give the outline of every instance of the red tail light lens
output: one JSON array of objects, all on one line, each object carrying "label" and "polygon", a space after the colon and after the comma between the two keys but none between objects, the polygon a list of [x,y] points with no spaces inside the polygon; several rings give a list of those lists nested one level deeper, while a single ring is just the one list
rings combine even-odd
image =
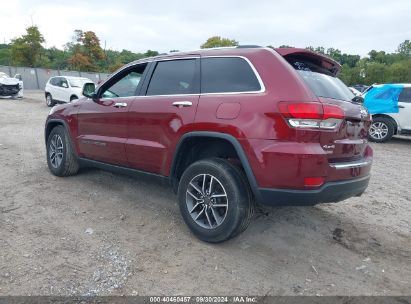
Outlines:
[{"label": "red tail light lens", "polygon": [[336,105],[324,104],[316,102],[304,102],[299,103],[291,102],[279,102],[279,108],[280,112],[287,120],[290,126],[297,128],[310,128],[333,129],[337,127],[339,123],[345,116],[344,110]]},{"label": "red tail light lens", "polygon": [[323,105],[323,120],[332,118],[337,119],[344,119],[345,115],[344,110],[339,107],[334,105],[324,104]]},{"label": "red tail light lens", "polygon": [[321,103],[288,103],[283,102],[279,104],[280,110],[284,117],[292,118],[313,119],[321,119],[323,115],[323,109]]}]

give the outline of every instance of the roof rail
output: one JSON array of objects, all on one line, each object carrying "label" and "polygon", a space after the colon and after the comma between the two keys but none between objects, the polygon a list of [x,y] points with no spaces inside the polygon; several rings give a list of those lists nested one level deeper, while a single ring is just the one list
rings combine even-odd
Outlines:
[{"label": "roof rail", "polygon": [[256,45],[241,45],[237,46],[237,48],[262,48],[262,46]]}]

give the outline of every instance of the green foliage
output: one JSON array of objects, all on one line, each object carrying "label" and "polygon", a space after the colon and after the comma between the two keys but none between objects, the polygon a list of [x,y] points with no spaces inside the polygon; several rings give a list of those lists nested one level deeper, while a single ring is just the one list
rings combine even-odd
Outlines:
[{"label": "green foliage", "polygon": [[321,53],[335,60],[341,64],[342,68],[339,76],[347,85],[360,84],[365,84],[369,85],[375,83],[411,83],[411,41],[406,40],[399,45],[396,53],[388,53],[381,51],[371,50],[368,54],[369,57],[362,58],[358,55],[346,54],[337,49],[331,48],[326,49],[322,47],[308,47],[309,50]]},{"label": "green foliage", "polygon": [[397,53],[403,56],[406,56],[411,57],[411,44],[410,40],[406,40],[398,46]]},{"label": "green foliage", "polygon": [[12,40],[11,47],[11,56],[13,64],[18,65],[23,65],[33,67],[35,66],[41,55],[43,48],[41,44],[45,42],[44,38],[40,32],[37,26],[31,26],[26,29],[26,34],[19,38]]},{"label": "green foliage", "polygon": [[[100,45],[100,40],[94,32],[90,31],[75,30],[71,41],[66,43],[63,50],[52,47],[47,49],[43,49],[44,38],[35,25],[26,29],[26,34],[13,40],[11,44],[0,44],[0,65],[37,66],[53,69],[73,69],[85,71],[113,72],[125,64],[144,58],[160,55],[157,51],[148,50],[144,53],[135,53],[128,50],[117,51],[113,50],[103,50]],[[359,55],[342,53],[340,49],[308,46],[307,49],[324,54],[340,63],[342,67],[339,77],[348,85],[359,84],[388,83],[411,83],[411,40],[406,40],[398,46],[396,53],[387,53],[383,51],[372,50],[368,53],[368,57],[361,58]],[[238,41],[218,36],[209,38],[200,48],[205,48],[235,46],[239,45]],[[291,46],[281,44],[280,48],[287,48]]]},{"label": "green foliage", "polygon": [[0,65],[10,65],[11,63],[11,50],[10,45],[6,44],[0,44]]},{"label": "green foliage", "polygon": [[233,39],[223,38],[219,36],[214,36],[209,38],[208,38],[206,42],[200,46],[201,48],[202,49],[220,47],[224,47],[237,46],[239,45],[238,41],[237,41]]}]

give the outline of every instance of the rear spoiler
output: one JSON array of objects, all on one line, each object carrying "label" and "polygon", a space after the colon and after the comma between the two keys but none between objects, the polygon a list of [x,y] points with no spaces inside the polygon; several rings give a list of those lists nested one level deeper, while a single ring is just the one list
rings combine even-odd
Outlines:
[{"label": "rear spoiler", "polygon": [[299,48],[275,48],[274,50],[287,60],[288,62],[293,61],[299,60],[313,64],[325,70],[333,76],[337,76],[341,69],[341,65],[339,63],[325,55],[305,49]]}]

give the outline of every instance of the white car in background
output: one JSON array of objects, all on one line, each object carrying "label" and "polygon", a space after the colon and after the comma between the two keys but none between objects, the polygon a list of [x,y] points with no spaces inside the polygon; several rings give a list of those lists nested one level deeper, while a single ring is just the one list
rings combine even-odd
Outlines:
[{"label": "white car in background", "polygon": [[20,74],[16,74],[14,78],[9,77],[6,73],[0,72],[0,96],[2,97],[23,98],[23,82]]},{"label": "white car in background", "polygon": [[64,76],[56,76],[50,78],[46,84],[45,89],[45,94],[46,102],[47,106],[51,107],[58,103],[67,103],[77,99],[83,96],[82,92],[84,84],[89,83],[94,83],[93,81],[87,78],[82,77]]},{"label": "white car in background", "polygon": [[362,94],[362,93],[353,87],[348,87],[351,92],[356,96],[361,96]]}]

